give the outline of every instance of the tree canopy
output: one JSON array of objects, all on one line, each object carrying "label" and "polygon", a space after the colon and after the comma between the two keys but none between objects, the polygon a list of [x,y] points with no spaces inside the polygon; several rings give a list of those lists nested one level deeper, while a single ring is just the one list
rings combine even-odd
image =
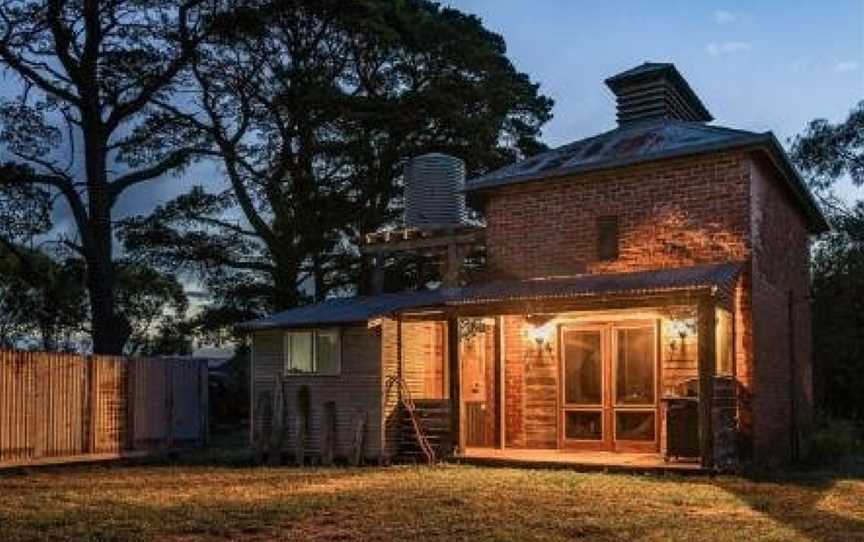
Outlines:
[{"label": "tree canopy", "polygon": [[358,255],[360,235],[394,223],[401,214],[401,169],[406,160],[425,151],[449,152],[465,160],[470,174],[483,172],[543,148],[538,139],[542,125],[551,117],[551,100],[507,59],[503,38],[485,29],[478,18],[427,1],[296,1],[286,2],[247,2],[202,46],[193,66],[195,103],[160,102],[166,119],[173,121],[175,138],[209,142],[207,154],[219,159],[231,188],[216,193],[202,186],[162,206],[152,214],[125,220],[121,233],[126,249],[153,265],[196,272],[223,302],[215,313],[223,316],[229,306],[246,314],[283,309],[342,290],[365,291],[370,277],[369,263]]},{"label": "tree canopy", "polygon": [[[156,99],[167,99],[188,74],[188,66],[208,30],[208,22],[221,3],[207,0],[117,0],[110,2],[58,0],[7,0],[0,5],[0,63],[21,81],[19,95],[0,103],[0,143],[14,160],[0,171],[1,199],[13,192],[63,198],[75,224],[74,236],[65,242],[84,260],[94,349],[98,353],[121,353],[130,326],[117,311],[113,210],[119,198],[130,188],[182,168],[194,157],[194,143],[172,140],[153,128],[160,116],[152,106]],[[8,212],[11,206],[0,203],[0,211]]]},{"label": "tree canopy", "polygon": [[809,123],[804,132],[793,140],[791,155],[825,205],[833,229],[814,243],[812,268],[814,371],[819,406],[829,414],[840,417],[864,420],[864,406],[860,399],[860,391],[864,385],[864,200],[846,201],[831,194],[836,183],[848,177],[854,186],[864,186],[864,100],[855,106],[845,121],[833,124],[822,118]]}]

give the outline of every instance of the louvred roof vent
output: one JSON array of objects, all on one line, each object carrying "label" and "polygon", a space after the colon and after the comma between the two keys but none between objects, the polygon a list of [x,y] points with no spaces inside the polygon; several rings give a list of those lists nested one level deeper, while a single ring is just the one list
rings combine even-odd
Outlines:
[{"label": "louvred roof vent", "polygon": [[672,63],[646,63],[608,78],[605,82],[617,97],[617,117],[619,126],[648,120],[663,119],[672,119],[685,121],[708,122],[714,118]]}]

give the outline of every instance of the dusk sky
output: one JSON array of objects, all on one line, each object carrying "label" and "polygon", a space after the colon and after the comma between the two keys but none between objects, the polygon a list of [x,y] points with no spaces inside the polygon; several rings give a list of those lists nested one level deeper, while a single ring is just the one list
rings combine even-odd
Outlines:
[{"label": "dusk sky", "polygon": [[[544,140],[552,147],[614,128],[614,97],[602,82],[609,76],[646,61],[674,62],[713,115],[715,124],[756,131],[773,131],[782,142],[800,132],[811,119],[823,117],[835,122],[844,119],[853,105],[864,98],[864,0],[833,1],[691,2],[577,2],[565,0],[520,1],[516,0],[449,0],[446,4],[481,17],[486,26],[506,38],[509,56],[517,67],[542,84],[542,91],[555,99],[554,117],[544,130]],[[849,187],[844,187],[845,195],[853,194]]]},{"label": "dusk sky", "polygon": [[[842,120],[853,105],[864,97],[864,0],[835,1],[761,2],[579,2],[560,0],[450,0],[444,3],[481,17],[485,25],[505,38],[509,56],[517,67],[543,86],[541,91],[555,99],[554,117],[544,130],[543,139],[552,147],[614,128],[614,97],[602,82],[607,77],[646,61],[674,62],[716,119],[715,124],[757,131],[773,130],[784,143],[815,117]],[[222,182],[218,166],[198,163],[180,178],[170,177],[134,188],[121,197],[114,216],[149,212],[157,204],[189,190],[195,183],[215,187]],[[0,80],[0,97],[15,95],[18,83],[8,72]],[[70,226],[62,205],[56,214],[58,228]],[[841,190],[846,197],[862,197],[864,190],[846,186]]]}]

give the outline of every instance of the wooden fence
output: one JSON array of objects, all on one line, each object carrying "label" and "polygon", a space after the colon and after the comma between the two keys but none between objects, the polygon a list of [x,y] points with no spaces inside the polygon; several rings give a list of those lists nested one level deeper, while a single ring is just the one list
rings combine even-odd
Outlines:
[{"label": "wooden fence", "polygon": [[0,351],[0,466],[34,464],[138,455],[181,448],[203,446],[207,440],[208,371],[206,361],[196,360],[133,359],[107,356],[85,356],[57,353]]}]

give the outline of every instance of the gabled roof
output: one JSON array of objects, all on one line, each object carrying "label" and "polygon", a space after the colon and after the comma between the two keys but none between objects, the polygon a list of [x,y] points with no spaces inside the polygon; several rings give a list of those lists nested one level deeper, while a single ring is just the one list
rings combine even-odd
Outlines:
[{"label": "gabled roof", "polygon": [[571,143],[517,162],[466,182],[465,192],[480,193],[505,186],[622,167],[664,159],[744,147],[757,147],[768,153],[788,183],[802,209],[808,217],[813,231],[824,231],[828,229],[825,218],[806,185],[797,172],[772,132],[759,133],[672,119],[660,119],[625,125],[601,134]]},{"label": "gabled roof", "polygon": [[473,285],[458,289],[447,289],[335,299],[278,313],[270,317],[237,325],[238,330],[257,331],[284,328],[361,323],[377,317],[389,315],[412,309],[453,307],[489,303],[578,299],[592,296],[647,295],[701,290],[717,288],[725,292],[730,291],[742,267],[740,263],[724,263],[622,273],[592,274],[537,279],[492,281]]}]

